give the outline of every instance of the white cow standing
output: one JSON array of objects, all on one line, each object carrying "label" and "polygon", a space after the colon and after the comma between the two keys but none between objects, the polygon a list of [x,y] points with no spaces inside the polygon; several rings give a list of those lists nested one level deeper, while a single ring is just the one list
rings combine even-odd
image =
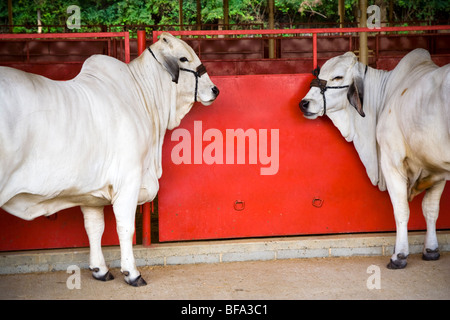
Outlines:
[{"label": "white cow standing", "polygon": [[388,190],[394,210],[397,232],[395,249],[387,268],[395,269],[404,268],[407,263],[408,249],[407,226],[409,215],[408,201],[421,192],[427,190],[421,206],[428,226],[422,255],[425,260],[435,260],[439,258],[438,244],[435,229],[439,211],[439,202],[446,183],[450,178],[450,64],[440,68],[433,63],[429,53],[423,49],[417,49],[404,56],[395,69],[389,72],[370,68],[358,62],[356,56],[351,52],[328,60],[323,66],[317,79],[312,81],[310,90],[300,103],[300,107],[306,118],[314,119],[326,113],[347,141],[352,141],[365,167],[372,184],[378,186],[380,190]]},{"label": "white cow standing", "polygon": [[103,207],[112,203],[116,220],[121,252],[121,270],[128,285],[139,286],[146,284],[136,267],[132,249],[136,205],[153,200],[159,188],[158,180],[162,174],[161,163],[161,150],[165,131],[177,127],[196,100],[207,106],[212,103],[219,93],[194,51],[184,42],[164,32],[158,42],[152,45],[128,65],[108,56],[95,55],[86,60],[79,75],[68,81],[53,81],[47,78],[6,67],[0,67],[0,207],[10,213],[23,219],[30,220],[43,215],[47,216],[66,208],[80,206],[84,216],[86,230],[90,244],[90,267],[95,278],[103,281],[114,279],[106,265],[101,248],[101,238],[104,230]]}]

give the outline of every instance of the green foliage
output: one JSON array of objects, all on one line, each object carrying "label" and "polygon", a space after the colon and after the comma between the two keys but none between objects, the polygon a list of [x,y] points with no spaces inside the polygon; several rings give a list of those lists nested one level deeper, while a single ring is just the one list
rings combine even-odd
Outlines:
[{"label": "green foliage", "polygon": [[[43,26],[60,25],[65,25],[69,15],[66,11],[69,5],[78,5],[81,9],[81,32],[96,31],[88,28],[89,25],[177,25],[179,21],[178,0],[13,0],[13,19],[14,25],[20,25],[37,26],[37,10],[41,11],[41,22]],[[275,27],[285,27],[298,25],[308,22],[330,22],[334,23],[339,21],[337,0],[275,0]],[[394,17],[396,21],[404,21],[419,20],[434,21],[440,19],[448,20],[450,15],[450,2],[446,0],[396,0],[394,7]],[[229,0],[229,19],[231,24],[260,23],[267,27],[268,15],[268,7],[267,0]],[[201,8],[202,24],[216,24],[223,21],[223,0],[201,0]],[[192,25],[196,23],[197,11],[196,0],[183,0],[183,23]],[[358,0],[345,0],[345,22],[356,22]],[[0,4],[0,25],[8,25],[8,14],[7,1],[2,0]],[[14,32],[36,32],[36,27],[33,29],[16,27]],[[55,27],[46,27],[43,32],[58,32],[65,31]],[[369,0],[369,5],[374,4],[376,0]],[[389,0],[383,0],[387,5]]]},{"label": "green foliage", "polygon": [[430,21],[437,20],[448,20],[450,15],[450,2],[447,0],[415,0],[409,1],[403,0],[399,0],[395,2],[396,10],[403,18],[403,20],[408,21],[417,19],[418,20]]}]

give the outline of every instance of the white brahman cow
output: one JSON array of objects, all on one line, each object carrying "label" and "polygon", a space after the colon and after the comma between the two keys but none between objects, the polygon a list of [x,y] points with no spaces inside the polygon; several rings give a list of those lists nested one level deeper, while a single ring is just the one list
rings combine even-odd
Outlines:
[{"label": "white brahman cow", "polygon": [[446,181],[450,179],[450,64],[440,68],[432,62],[429,52],[423,49],[417,49],[404,56],[395,69],[389,72],[369,68],[357,61],[357,57],[351,52],[328,60],[312,82],[310,90],[300,103],[300,107],[306,118],[313,119],[326,114],[348,142],[352,141],[365,167],[372,184],[378,186],[380,190],[388,190],[394,210],[397,232],[395,249],[387,268],[397,269],[406,267],[408,252],[407,225],[409,217],[409,200],[422,191],[427,190],[421,206],[428,226],[422,255],[425,260],[435,260],[439,258],[438,244],[435,230],[439,209],[439,203]]},{"label": "white brahman cow", "polygon": [[101,249],[101,238],[104,230],[103,207],[112,203],[116,220],[121,252],[121,270],[128,285],[139,286],[146,284],[136,267],[132,249],[136,206],[154,199],[159,187],[158,180],[162,174],[161,163],[161,150],[165,132],[177,126],[196,101],[209,106],[219,93],[194,51],[184,42],[165,32],[158,42],[152,45],[128,65],[108,56],[95,55],[86,60],[79,75],[68,81],[53,81],[47,78],[6,67],[0,67],[0,207],[10,213],[23,219],[30,220],[43,215],[47,216],[65,208],[81,206],[90,243],[90,267],[95,278],[105,281],[113,278],[106,265]]}]

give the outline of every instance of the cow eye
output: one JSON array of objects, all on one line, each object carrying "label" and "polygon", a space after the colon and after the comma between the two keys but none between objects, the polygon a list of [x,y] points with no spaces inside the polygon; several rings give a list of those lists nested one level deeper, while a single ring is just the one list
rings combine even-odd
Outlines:
[{"label": "cow eye", "polygon": [[341,80],[344,78],[341,76],[337,76],[332,79],[333,81],[336,80]]},{"label": "cow eye", "polygon": [[186,62],[189,60],[185,57],[181,57],[179,60],[182,62]]}]

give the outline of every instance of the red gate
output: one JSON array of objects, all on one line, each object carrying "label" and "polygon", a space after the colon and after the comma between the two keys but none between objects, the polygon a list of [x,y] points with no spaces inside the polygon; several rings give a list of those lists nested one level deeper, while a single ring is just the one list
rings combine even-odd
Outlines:
[{"label": "red gate", "polygon": [[[388,195],[371,186],[353,145],[346,142],[327,118],[308,122],[298,109],[298,103],[307,91],[311,75],[301,74],[280,75],[238,76],[212,77],[222,92],[218,99],[211,107],[195,106],[182,122],[181,127],[167,133],[163,153],[163,173],[159,197],[160,237],[161,241],[323,233],[386,231],[396,229]],[[82,216],[77,207],[64,211],[49,219],[44,217],[28,222],[0,212],[0,251],[9,250],[88,246],[87,237],[84,232]],[[262,30],[252,31],[171,32],[175,34],[258,34],[311,33],[313,38],[313,62],[317,66],[317,32],[374,32],[370,29],[348,28],[341,29]],[[106,226],[102,244],[118,244],[111,207],[107,207],[105,214]],[[448,185],[441,199],[441,216],[438,221],[438,228],[450,228],[450,216],[443,214],[450,211],[450,189]],[[409,226],[411,230],[424,229],[425,225],[421,214],[420,197],[413,201]],[[450,29],[450,25],[429,27],[385,28],[377,31],[404,31]],[[11,35],[21,37],[33,36],[43,38],[101,36],[98,34],[70,34]],[[149,244],[149,205],[144,207],[143,244]],[[129,56],[128,33],[124,33],[125,49]],[[121,36],[116,33],[102,33],[102,36]],[[233,152],[233,157],[227,158],[227,149]],[[189,155],[191,164],[186,164]],[[187,146],[189,136],[190,153]]]},{"label": "red gate", "polygon": [[[163,150],[163,170],[158,197],[159,229],[160,241],[230,238],[287,235],[395,231],[395,223],[391,203],[387,192],[380,192],[377,187],[372,186],[353,144],[347,143],[328,119],[306,120],[298,108],[298,103],[308,90],[312,76],[303,74],[285,75],[219,76],[211,78],[220,89],[221,94],[211,107],[205,107],[197,104],[183,120],[180,127],[166,134]],[[424,230],[426,226],[421,211],[422,194],[411,203],[409,230]],[[436,226],[441,229],[450,228],[450,186],[447,186],[441,199],[441,215]],[[333,32],[370,31],[353,27],[350,31],[334,28]],[[202,32],[172,32],[183,35],[193,34],[198,35]],[[294,30],[288,32],[305,33],[312,30]],[[317,54],[314,54],[314,68],[317,64]],[[267,33],[279,33],[279,30],[268,30]],[[317,29],[313,32],[331,32]],[[252,33],[264,33],[259,30]]]},{"label": "red gate", "polygon": [[[163,150],[163,172],[158,199],[160,241],[230,238],[264,236],[358,232],[395,231],[395,223],[392,208],[388,194],[371,185],[364,168],[352,144],[345,141],[337,129],[328,119],[306,120],[298,108],[299,101],[309,89],[310,75],[263,75],[265,76],[213,77],[213,82],[221,89],[221,94],[211,107],[196,105],[183,120],[180,127],[166,134]],[[409,230],[421,230],[426,228],[421,211],[423,194],[412,202]],[[438,221],[438,228],[450,228],[450,187],[448,184],[441,200],[441,215]],[[228,159],[228,150],[234,150],[233,160]],[[238,146],[244,139],[245,148]],[[243,154],[243,159],[239,165],[239,157]]]}]

